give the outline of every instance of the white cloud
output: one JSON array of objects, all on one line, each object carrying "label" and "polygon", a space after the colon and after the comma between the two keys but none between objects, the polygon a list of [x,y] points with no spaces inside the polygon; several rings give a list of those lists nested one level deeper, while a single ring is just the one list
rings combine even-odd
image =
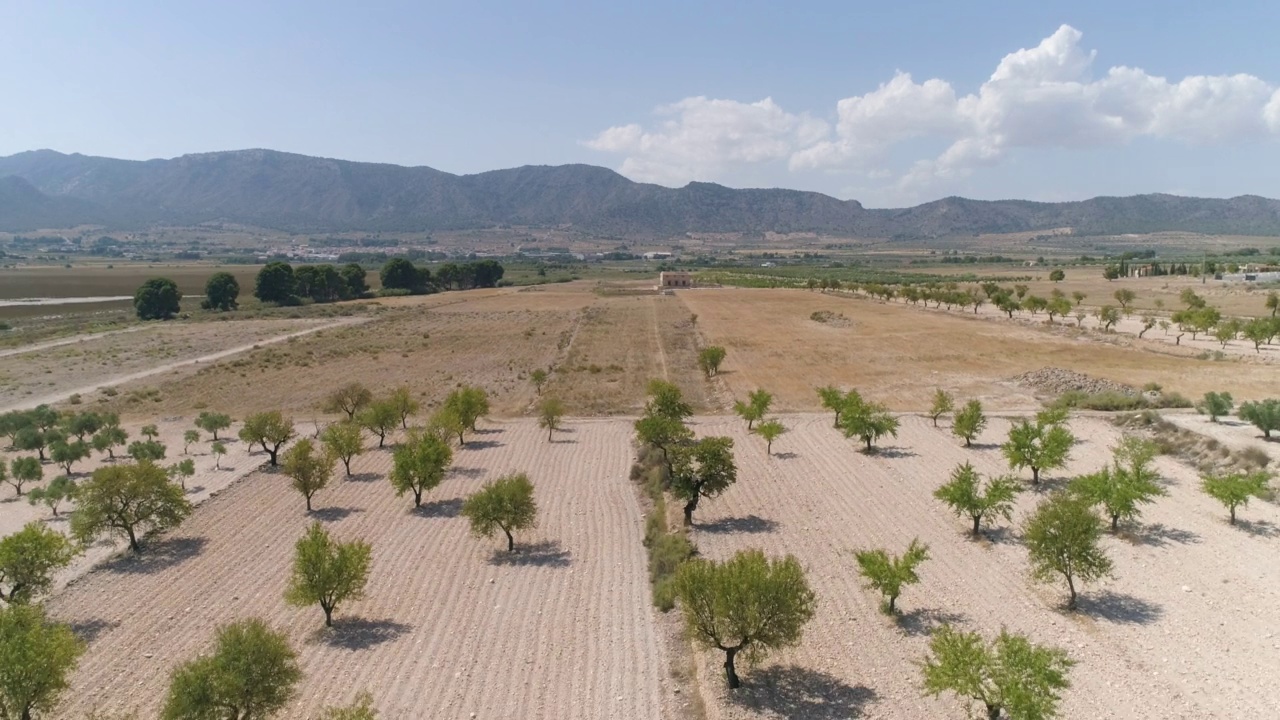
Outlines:
[{"label": "white cloud", "polygon": [[940,78],[917,82],[903,71],[870,92],[837,101],[834,127],[804,114],[789,114],[770,99],[751,104],[695,97],[658,109],[667,119],[652,131],[635,124],[612,127],[585,144],[593,149],[624,155],[620,171],[638,179],[677,185],[692,179],[718,179],[745,165],[785,160],[791,171],[854,172],[873,179],[885,175],[890,150],[918,137],[948,145],[937,157],[916,157],[905,172],[895,171],[899,188],[906,191],[951,183],[983,167],[997,164],[1019,148],[1091,148],[1121,145],[1142,136],[1188,144],[1226,144],[1280,137],[1280,88],[1252,75],[1190,76],[1174,82],[1132,67],[1114,67],[1094,79],[1095,51],[1081,48],[1082,33],[1065,24],[1035,47],[1007,54],[976,92],[958,97],[951,83]]}]

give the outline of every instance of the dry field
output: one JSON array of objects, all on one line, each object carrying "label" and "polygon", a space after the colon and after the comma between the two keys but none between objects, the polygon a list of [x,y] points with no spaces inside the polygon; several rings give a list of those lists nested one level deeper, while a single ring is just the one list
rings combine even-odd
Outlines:
[{"label": "dry field", "polygon": [[[1275,395],[1277,367],[1267,364],[1217,362],[1166,353],[1164,345],[1127,346],[1100,341],[1087,334],[1071,337],[1025,323],[1009,323],[1001,316],[974,317],[968,312],[934,313],[898,303],[885,304],[870,299],[798,290],[728,288],[686,291],[678,295],[699,318],[698,327],[708,344],[724,345],[729,350],[722,379],[739,399],[760,386],[772,391],[778,410],[810,410],[820,407],[813,387],[828,384],[855,388],[897,410],[926,410],[935,387],[946,389],[961,397],[978,397],[989,407],[1008,409],[1036,407],[1031,392],[1008,385],[1008,378],[1047,366],[1061,367],[1140,387],[1150,381],[1193,398],[1209,390],[1228,390],[1243,400]],[[846,323],[822,323],[809,319],[815,310],[843,314]]]},{"label": "dry field", "polygon": [[[95,706],[109,711],[134,710],[152,718],[163,698],[170,668],[208,648],[214,626],[247,616],[261,616],[290,635],[305,675],[299,695],[282,717],[313,717],[320,705],[347,702],[367,688],[384,717],[641,718],[673,717],[677,712],[666,652],[655,629],[641,539],[642,516],[626,473],[632,458],[629,422],[575,420],[554,444],[530,421],[484,425],[484,434],[456,454],[454,470],[415,513],[410,497],[396,498],[385,478],[390,466],[389,450],[361,456],[354,465],[357,476],[319,493],[312,518],[283,476],[257,472],[202,505],[191,519],[141,557],[107,564],[48,601],[49,611],[92,638],[60,713],[77,718]],[[320,609],[287,607],[282,600],[294,542],[312,519],[320,519],[339,538],[362,537],[373,544],[374,554],[367,598],[338,609],[335,629],[324,632]],[[458,512],[463,497],[494,476],[514,470],[528,471],[536,486],[541,525],[517,539],[524,547],[513,559],[498,551],[499,541],[472,538]]]},{"label": "dry field", "polygon": [[[952,697],[922,698],[917,664],[925,655],[928,631],[943,621],[991,634],[1005,627],[1067,650],[1079,664],[1071,671],[1063,718],[1154,718],[1274,717],[1280,707],[1280,692],[1272,681],[1280,671],[1280,641],[1272,618],[1280,596],[1280,560],[1274,550],[1280,507],[1255,503],[1240,515],[1250,523],[1229,527],[1222,507],[1199,491],[1194,473],[1162,457],[1157,463],[1171,493],[1144,512],[1144,526],[1131,538],[1106,538],[1104,545],[1116,564],[1114,580],[1086,588],[1078,615],[1061,612],[1066,589],[1030,584],[1018,524],[1039,498],[1029,491],[1020,497],[1013,527],[995,534],[995,541],[969,541],[966,524],[930,495],[957,464],[969,460],[984,474],[1008,472],[995,443],[1003,439],[1009,423],[996,419],[982,436],[982,448],[966,449],[943,428],[934,430],[926,418],[906,417],[899,435],[877,456],[864,456],[832,426],[829,414],[784,417],[792,430],[773,445],[779,456],[766,458],[762,441],[746,433],[740,420],[707,417],[696,424],[697,434],[733,436],[740,479],[724,495],[703,504],[695,518],[695,540],[703,555],[721,560],[744,548],[758,547],[773,555],[794,554],[803,562],[820,604],[799,648],[782,652],[744,676],[744,691],[730,696],[723,688],[720,655],[704,652],[699,677],[713,718],[920,718],[963,717],[962,704]],[[898,601],[904,617],[897,625],[878,612],[879,594],[862,588],[852,550],[876,546],[901,552],[915,536],[929,545],[931,558],[921,567],[922,584],[906,589]],[[1076,419],[1071,425],[1080,439],[1068,468],[1050,479],[1096,470],[1106,462],[1118,432],[1102,419]]]}]

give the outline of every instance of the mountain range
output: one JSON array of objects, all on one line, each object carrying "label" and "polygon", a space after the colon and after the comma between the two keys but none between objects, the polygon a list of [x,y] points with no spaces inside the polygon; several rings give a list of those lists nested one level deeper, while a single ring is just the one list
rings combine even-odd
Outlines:
[{"label": "mountain range", "polygon": [[295,232],[394,231],[442,231],[505,225],[562,228],[611,237],[669,237],[691,232],[814,232],[852,237],[920,238],[1072,228],[1081,235],[1186,231],[1210,234],[1280,235],[1280,201],[1256,196],[1210,199],[1153,194],[1059,203],[1014,200],[982,201],[951,197],[904,209],[872,209],[818,193],[781,189],[738,189],[695,181],[679,189],[634,182],[611,170],[589,165],[529,166],[460,176],[430,168],[344,161],[265,150],[220,151],[143,162],[37,150],[0,158],[0,231],[22,232],[90,224],[115,229],[142,229],[159,224],[182,225],[224,222]]}]

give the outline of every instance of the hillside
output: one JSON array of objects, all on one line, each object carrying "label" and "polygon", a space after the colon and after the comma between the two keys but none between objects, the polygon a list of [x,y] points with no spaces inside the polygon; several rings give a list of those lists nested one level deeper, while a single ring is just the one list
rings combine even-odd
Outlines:
[{"label": "hillside", "polygon": [[232,222],[298,232],[362,230],[421,231],[513,225],[570,227],[594,234],[636,237],[672,236],[690,232],[817,232],[865,237],[928,237],[1073,228],[1084,234],[1173,231],[1253,235],[1280,235],[1280,202],[1251,195],[1223,200],[1150,195],[1059,203],[972,200],[952,197],[906,209],[865,209],[856,201],[843,201],[818,193],[779,189],[734,189],[698,181],[677,189],[633,182],[611,170],[587,165],[531,166],[460,176],[429,168],[343,161],[264,150],[249,150],[188,155],[168,160],[131,161],[39,150],[0,158],[0,230],[17,232],[90,223],[125,229],[168,223]]}]

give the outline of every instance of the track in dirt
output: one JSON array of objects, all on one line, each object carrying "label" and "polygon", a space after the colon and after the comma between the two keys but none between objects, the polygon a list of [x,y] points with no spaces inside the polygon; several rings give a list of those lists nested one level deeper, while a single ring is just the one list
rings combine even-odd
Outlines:
[{"label": "track in dirt", "polygon": [[[934,430],[927,419],[904,416],[898,439],[888,438],[881,455],[864,456],[832,426],[830,414],[783,417],[792,430],[773,444],[780,457],[766,458],[761,439],[747,435],[740,419],[710,418],[697,421],[697,434],[734,437],[740,480],[723,495],[703,503],[695,517],[695,541],[704,556],[720,559],[746,547],[762,547],[769,555],[795,554],[805,566],[820,605],[798,648],[778,653],[762,667],[743,674],[744,688],[730,697],[724,690],[719,653],[701,653],[700,678],[713,718],[799,717],[960,718],[963,705],[949,695],[937,700],[922,697],[917,664],[925,656],[928,630],[945,621],[994,635],[1002,626],[1064,649],[1077,661],[1063,707],[1063,717],[1183,718],[1275,716],[1280,694],[1271,679],[1280,674],[1280,655],[1270,619],[1280,598],[1275,579],[1280,573],[1274,540],[1263,536],[1280,518],[1275,505],[1259,503],[1248,508],[1259,534],[1228,526],[1222,508],[1199,492],[1193,472],[1162,457],[1158,463],[1171,492],[1146,510],[1140,543],[1107,536],[1104,542],[1116,566],[1114,581],[1086,587],[1077,616],[1061,612],[1065,589],[1031,584],[1017,527],[1039,498],[1031,491],[1020,496],[1014,522],[994,543],[968,541],[965,524],[930,495],[956,465],[968,459],[984,474],[1009,472],[995,445],[965,450],[945,427]],[[878,546],[900,554],[914,536],[929,544],[931,557],[921,568],[922,584],[907,588],[898,602],[905,618],[898,627],[878,611],[879,594],[862,588],[851,550]],[[1079,439],[1070,466],[1053,479],[1095,470],[1106,462],[1118,432],[1104,421],[1082,418],[1072,423]],[[1004,439],[1008,422],[995,419],[979,441],[990,444]]]},{"label": "track in dirt", "polygon": [[[311,519],[284,476],[257,472],[205,504],[177,531],[137,559],[104,566],[48,602],[50,612],[91,638],[62,712],[76,718],[96,705],[103,710],[138,710],[143,717],[153,716],[164,696],[170,668],[209,648],[215,626],[247,616],[260,616],[287,633],[299,654],[304,677],[298,697],[281,717],[313,717],[321,705],[348,702],[361,690],[370,690],[383,717],[655,718],[672,716],[669,664],[654,625],[643,546],[641,513],[627,475],[632,456],[629,422],[572,421],[554,444],[530,421],[495,424],[455,455],[455,469],[415,513],[410,496],[396,498],[385,477],[390,467],[389,451],[376,451],[353,462],[356,479],[338,482],[315,497],[316,514],[339,539],[361,537],[373,543],[374,555],[367,598],[338,609],[335,631],[324,631],[320,608],[292,609],[282,601],[294,543]],[[517,538],[524,550],[511,561],[499,549],[500,541],[472,538],[459,511],[462,499],[485,481],[515,469],[530,472],[540,509],[540,527]]]}]

